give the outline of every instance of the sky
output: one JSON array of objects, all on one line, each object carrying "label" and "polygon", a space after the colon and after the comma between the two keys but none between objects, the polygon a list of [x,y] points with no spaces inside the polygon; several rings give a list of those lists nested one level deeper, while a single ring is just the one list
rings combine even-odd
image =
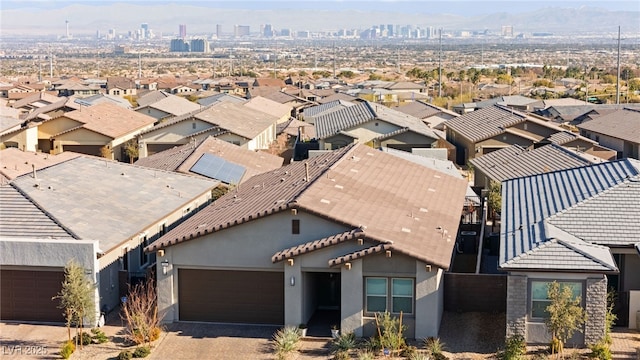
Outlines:
[{"label": "sky", "polygon": [[[167,3],[191,5],[227,9],[244,9],[253,10],[280,9],[295,10],[299,9],[326,10],[337,10],[360,9],[364,7],[369,10],[388,10],[391,4],[395,11],[410,13],[415,11],[415,7],[418,3],[422,7],[428,5],[432,13],[446,13],[471,16],[499,12],[516,13],[535,10],[546,7],[566,7],[575,8],[583,6],[596,7],[614,11],[625,10],[640,11],[640,1],[577,0],[543,1],[520,0],[498,1],[473,1],[451,0],[446,1],[422,0],[327,0],[323,1],[309,0],[303,0],[291,1],[287,0],[247,1],[238,0],[234,1],[222,0],[181,1],[177,0],[170,1],[160,0],[133,0],[125,2],[129,4],[144,5],[156,5]],[[60,9],[70,5],[79,4],[99,6],[121,2],[116,0],[84,0],[80,1],[50,0],[20,1],[12,0],[1,0],[0,9],[20,9],[24,8],[51,9]]]}]

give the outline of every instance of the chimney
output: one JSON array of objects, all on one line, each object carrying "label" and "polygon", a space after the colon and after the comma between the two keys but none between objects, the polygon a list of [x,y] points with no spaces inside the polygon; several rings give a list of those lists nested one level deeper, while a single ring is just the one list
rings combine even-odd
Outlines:
[{"label": "chimney", "polygon": [[32,164],[32,170],[33,178],[36,179],[37,179],[36,169],[35,168],[35,164]]}]

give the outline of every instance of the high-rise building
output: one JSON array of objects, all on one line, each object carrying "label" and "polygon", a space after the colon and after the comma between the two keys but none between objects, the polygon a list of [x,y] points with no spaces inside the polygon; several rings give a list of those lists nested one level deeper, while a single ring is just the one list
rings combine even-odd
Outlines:
[{"label": "high-rise building", "polygon": [[116,37],[116,30],[114,29],[109,29],[106,38],[108,40],[114,40]]},{"label": "high-rise building", "polygon": [[183,40],[186,38],[186,25],[184,24],[180,24],[179,27],[178,37]]},{"label": "high-rise building", "polygon": [[264,28],[263,35],[265,37],[272,37],[274,36],[274,32],[271,24],[266,24],[265,26],[264,24]]},{"label": "high-rise building", "polygon": [[216,27],[216,36],[219,40],[222,36],[222,26],[221,24],[217,24]]},{"label": "high-rise building", "polygon": [[394,30],[394,26],[392,24],[388,24],[387,27],[387,32],[389,37],[394,37],[395,35]]},{"label": "high-rise building", "polygon": [[249,36],[250,34],[250,26],[246,25],[234,25],[234,36],[236,37],[240,37]]},{"label": "high-rise building", "polygon": [[193,52],[200,52],[207,53],[210,51],[209,42],[205,39],[192,39],[190,42],[190,51]]},{"label": "high-rise building", "polygon": [[501,29],[501,35],[504,37],[513,37],[513,26],[509,25],[503,25]]},{"label": "high-rise building", "polygon": [[189,43],[186,42],[182,39],[172,39],[170,45],[170,51],[173,52],[188,52],[189,50]]},{"label": "high-rise building", "polygon": [[149,31],[148,24],[146,23],[142,23],[141,26],[141,35],[140,33],[141,39],[149,39]]}]

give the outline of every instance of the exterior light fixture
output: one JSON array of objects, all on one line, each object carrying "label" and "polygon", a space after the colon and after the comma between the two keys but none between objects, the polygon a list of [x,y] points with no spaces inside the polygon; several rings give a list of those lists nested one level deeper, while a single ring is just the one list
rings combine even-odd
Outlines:
[{"label": "exterior light fixture", "polygon": [[167,260],[165,260],[161,262],[162,269],[163,275],[166,275],[168,267],[169,267],[169,261]]},{"label": "exterior light fixture", "polygon": [[295,286],[295,276],[291,276],[290,279],[290,286]]}]

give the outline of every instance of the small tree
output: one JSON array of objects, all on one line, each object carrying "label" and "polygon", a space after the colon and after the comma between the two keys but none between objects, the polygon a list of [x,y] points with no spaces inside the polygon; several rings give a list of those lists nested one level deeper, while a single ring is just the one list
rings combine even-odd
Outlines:
[{"label": "small tree", "polygon": [[501,208],[502,201],[501,194],[501,185],[499,182],[491,180],[489,184],[488,190],[489,190],[487,197],[488,204],[492,220],[495,222],[496,214]]},{"label": "small tree", "polygon": [[[565,343],[573,334],[577,330],[583,332],[580,328],[586,319],[586,315],[581,305],[581,299],[579,296],[574,298],[571,287],[566,285],[561,285],[555,281],[548,285],[547,296],[551,302],[546,308],[549,317],[544,320],[552,337],[552,344],[557,344],[559,349],[558,353],[562,354]],[[552,349],[552,355],[555,351],[555,345]]]},{"label": "small tree", "polygon": [[80,346],[82,347],[81,337],[85,318],[90,324],[95,321],[94,284],[85,276],[83,267],[72,259],[65,267],[64,273],[65,273],[61,291],[52,299],[59,299],[60,303],[59,308],[63,309],[65,317],[69,341],[71,341],[71,326],[76,325],[76,342],[80,342]]},{"label": "small tree", "polygon": [[130,163],[133,164],[134,160],[139,157],[139,150],[138,143],[137,139],[133,138],[135,139],[131,139],[124,144],[124,148],[125,152],[129,158]]},{"label": "small tree", "polygon": [[134,343],[139,344],[148,343],[149,347],[151,342],[157,339],[160,333],[156,291],[154,283],[151,278],[146,281],[138,284],[133,287],[129,286],[129,291],[126,300],[123,304],[122,309],[122,317],[126,324],[126,332],[128,336]]}]

